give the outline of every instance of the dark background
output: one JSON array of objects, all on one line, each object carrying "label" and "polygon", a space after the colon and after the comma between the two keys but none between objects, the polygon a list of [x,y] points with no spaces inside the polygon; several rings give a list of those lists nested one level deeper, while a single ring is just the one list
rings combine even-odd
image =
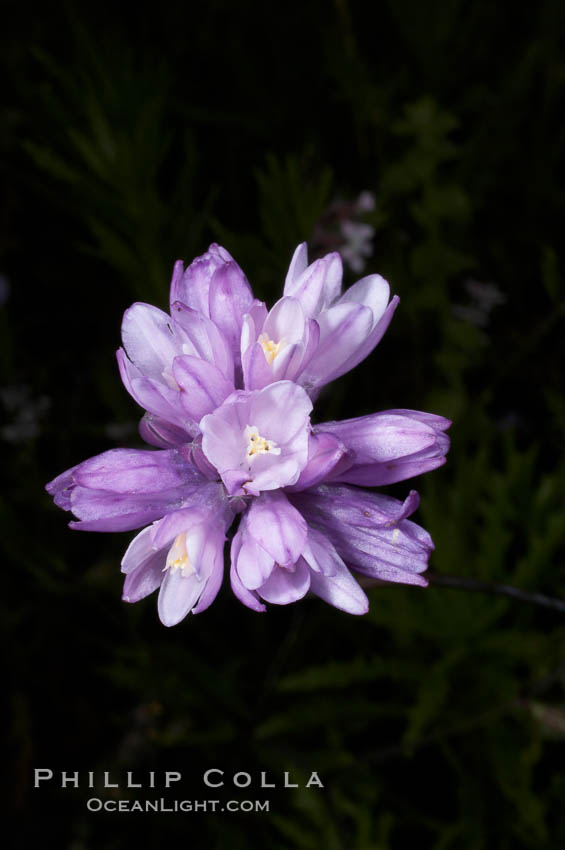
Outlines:
[{"label": "dark background", "polygon": [[[314,598],[260,615],[243,608],[225,584],[212,609],[169,630],[159,624],[154,598],[129,607],[121,602],[120,559],[132,535],[72,533],[42,488],[58,472],[113,446],[138,446],[136,406],[121,385],[114,357],[123,310],[135,299],[166,307],[171,266],[178,257],[188,262],[215,240],[226,246],[242,266],[257,293],[271,304],[278,298],[294,246],[308,239],[313,258],[340,235],[335,201],[351,204],[364,191],[375,193],[376,209],[359,218],[376,229],[366,271],[383,273],[402,301],[387,335],[368,361],[330,387],[317,402],[317,419],[348,417],[391,407],[426,409],[454,419],[448,466],[414,483],[423,497],[417,517],[437,542],[430,568],[437,573],[565,597],[565,461],[563,226],[564,175],[565,7],[557,0],[523,5],[461,0],[260,4],[212,0],[207,4],[4,3],[0,41],[5,89],[0,156],[3,197],[0,240],[2,460],[3,634],[8,705],[7,798],[19,825],[15,847],[45,846],[81,850],[181,843],[210,848],[326,848],[330,850],[554,848],[565,844],[565,620],[557,611],[495,595],[441,587],[372,589],[370,614],[351,618]],[[225,788],[221,798],[271,799],[271,814],[94,815],[84,809],[91,791],[32,788],[33,767],[103,772],[182,770],[185,781],[176,798],[215,798],[200,783],[204,769],[244,770],[255,777],[248,792]],[[257,790],[261,770],[281,783],[285,769],[303,781],[316,769],[325,790]],[[411,488],[408,481],[389,490],[400,498]]]}]

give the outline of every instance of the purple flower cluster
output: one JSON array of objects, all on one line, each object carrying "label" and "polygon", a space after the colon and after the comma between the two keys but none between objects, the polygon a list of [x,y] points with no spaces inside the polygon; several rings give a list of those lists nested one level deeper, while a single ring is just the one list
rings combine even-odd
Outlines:
[{"label": "purple flower cluster", "polygon": [[428,532],[407,518],[418,508],[418,494],[412,490],[404,502],[359,488],[386,485],[432,470],[446,461],[448,419],[402,408],[344,421],[310,425],[313,402],[324,385],[353,368],[369,354],[383,336],[398,303],[383,277],[369,274],[342,294],[342,264],[337,252],[308,264],[306,244],[301,244],[293,255],[282,297],[270,311],[256,299],[242,270],[225,249],[214,245],[186,269],[177,261],[172,277],[170,315],[149,304],[136,303],[125,312],[122,327],[123,347],[117,353],[121,376],[128,391],[145,411],[139,427],[143,439],[158,450],[114,449],[80,463],[46,485],[58,506],[76,515],[70,527],[90,531],[126,531],[143,528],[131,542],[122,561],[125,601],[136,602],[159,588],[158,608],[161,621],[169,627],[209,606],[219,591],[224,571],[224,547],[227,531],[239,515],[239,524],[231,542],[231,587],[240,601],[256,611],[265,611],[264,603],[289,604],[311,592],[352,615],[367,613],[368,599],[352,572],[382,580],[426,586],[423,573],[433,544]]}]

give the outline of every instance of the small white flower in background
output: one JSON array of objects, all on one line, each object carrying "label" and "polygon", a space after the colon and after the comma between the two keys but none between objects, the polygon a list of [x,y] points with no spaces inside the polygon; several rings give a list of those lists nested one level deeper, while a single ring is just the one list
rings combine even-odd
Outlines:
[{"label": "small white flower in background", "polygon": [[0,388],[0,398],[9,422],[0,428],[0,433],[3,440],[14,444],[27,441],[36,438],[40,431],[39,421],[45,415],[51,404],[50,398],[45,395],[33,397],[29,385],[13,385]]},{"label": "small white flower in background", "polygon": [[105,435],[109,438],[116,441],[127,439],[137,433],[137,424],[134,422],[117,422],[115,423],[109,423],[105,425],[104,430]]},{"label": "small white flower in background", "polygon": [[359,195],[355,201],[334,200],[317,223],[312,236],[312,242],[315,252],[339,251],[344,262],[354,273],[361,273],[365,268],[367,259],[372,255],[373,249],[372,240],[375,234],[375,228],[360,219],[364,214],[376,210],[376,199],[374,193],[364,189]]},{"label": "small white flower in background", "polygon": [[485,283],[469,277],[463,285],[471,301],[467,305],[455,304],[452,311],[455,316],[480,328],[485,328],[490,320],[490,315],[494,307],[505,303],[506,297],[497,285],[493,283]]},{"label": "small white flower in background", "polygon": [[345,242],[340,248],[340,252],[343,260],[355,273],[360,273],[364,270],[366,263],[366,259],[370,257],[373,251],[373,247],[372,240],[376,231],[372,226],[365,223],[348,220],[343,220],[340,225],[341,232],[344,238]]},{"label": "small white flower in background", "polygon": [[356,203],[356,210],[358,214],[374,211],[376,207],[376,198],[374,193],[367,190],[364,190],[358,197]]}]

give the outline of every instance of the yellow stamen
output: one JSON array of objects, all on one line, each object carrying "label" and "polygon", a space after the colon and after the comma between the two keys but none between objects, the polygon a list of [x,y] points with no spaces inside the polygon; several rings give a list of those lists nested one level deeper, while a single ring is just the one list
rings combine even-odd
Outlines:
[{"label": "yellow stamen", "polygon": [[186,532],[178,535],[177,536],[167,555],[166,564],[163,571],[169,569],[173,572],[180,568],[183,578],[195,573],[195,569],[190,563],[186,543]]},{"label": "yellow stamen", "polygon": [[266,333],[262,333],[258,338],[258,341],[263,349],[267,363],[271,365],[281,349],[282,348],[286,347],[286,340],[283,338],[277,343],[270,339]]},{"label": "yellow stamen", "polygon": [[257,427],[247,425],[244,431],[244,436],[247,441],[247,450],[246,457],[250,460],[259,455],[267,454],[279,455],[281,450],[274,441],[265,439],[259,435]]}]

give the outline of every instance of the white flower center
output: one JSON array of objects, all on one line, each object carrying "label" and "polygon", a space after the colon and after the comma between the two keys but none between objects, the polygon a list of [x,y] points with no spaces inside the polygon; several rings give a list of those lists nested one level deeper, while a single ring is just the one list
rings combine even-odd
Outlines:
[{"label": "white flower center", "polygon": [[278,354],[280,350],[284,349],[287,344],[286,340],[284,337],[277,343],[270,339],[266,333],[261,333],[258,338],[258,341],[263,349],[267,363],[271,365]]},{"label": "white flower center", "polygon": [[267,440],[260,436],[257,427],[248,425],[244,430],[244,437],[247,442],[247,447],[246,456],[249,461],[253,460],[256,456],[265,454],[280,455],[281,450],[274,441]]},{"label": "white flower center", "polygon": [[195,573],[195,569],[190,563],[186,543],[186,532],[177,535],[168,553],[165,566],[163,571],[169,569],[173,572],[180,568],[183,577],[187,577]]}]

